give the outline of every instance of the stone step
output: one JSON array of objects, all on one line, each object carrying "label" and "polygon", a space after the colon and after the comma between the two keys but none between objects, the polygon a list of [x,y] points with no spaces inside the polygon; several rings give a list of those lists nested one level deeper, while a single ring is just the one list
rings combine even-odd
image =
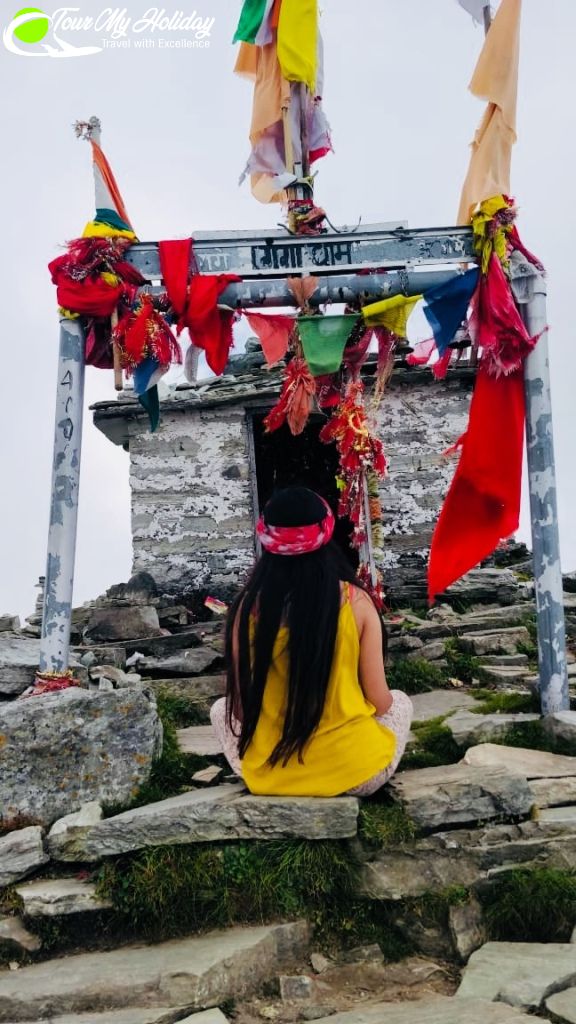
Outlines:
[{"label": "stone step", "polygon": [[526,667],[529,663],[529,657],[525,654],[516,653],[516,654],[486,655],[481,658],[481,664],[483,668],[489,667],[504,668],[509,668]]},{"label": "stone step", "polygon": [[48,862],[49,857],[44,848],[42,829],[38,826],[30,826],[23,829],[13,831],[0,838],[0,888],[13,884]]},{"label": "stone step", "polygon": [[304,921],[286,924],[246,928],[234,928],[197,937],[174,940],[157,945],[124,947],[112,951],[80,954],[0,973],[0,1022],[17,1022],[50,1019],[67,1014],[86,1014],[146,1006],[146,1013],[152,1008],[185,1008],[190,1012],[215,1006],[230,998],[239,998],[256,990],[265,981],[277,975],[280,967],[289,965],[306,955],[308,944],[308,926]]},{"label": "stone step", "polygon": [[499,608],[492,611],[486,610],[468,613],[461,616],[457,616],[441,622],[433,621],[424,624],[411,632],[424,641],[439,638],[501,629],[502,627],[522,625],[527,616],[534,613],[534,606],[529,603]]},{"label": "stone step", "polygon": [[478,997],[496,1000],[527,1011],[536,1012],[541,1009],[549,995],[574,981],[576,974],[576,944],[489,942],[473,953],[464,971],[457,997],[473,998]]},{"label": "stone step", "polygon": [[204,726],[194,726],[177,730],[177,737],[180,749],[183,753],[206,757],[216,756],[222,754],[222,746],[220,742],[217,738],[211,725]]},{"label": "stone step", "polygon": [[26,917],[50,917],[80,913],[95,912],[111,909],[112,903],[97,896],[95,884],[75,877],[69,878],[41,879],[16,886],[15,890],[23,903],[23,912]]},{"label": "stone step", "polygon": [[287,838],[336,839],[353,837],[357,832],[358,800],[352,797],[321,798],[307,797],[260,797],[249,794],[240,783],[194,790],[156,803],[136,808],[95,823],[93,827],[71,832],[69,843],[66,832],[60,833],[53,847],[50,834],[47,846],[55,859],[71,862],[97,862],[103,858],[155,846],[246,839],[258,840]]},{"label": "stone step", "polygon": [[435,830],[448,826],[487,820],[504,815],[514,817],[528,814],[534,800],[525,778],[500,768],[477,768],[461,762],[451,765],[403,772],[395,775],[390,784],[390,791],[394,798],[402,803],[407,813],[420,829]]},{"label": "stone step", "polygon": [[563,1024],[576,1024],[576,988],[572,987],[550,996],[545,1003],[546,1008],[554,1021],[559,1021]]},{"label": "stone step", "polygon": [[530,674],[527,666],[507,666],[489,665],[482,661],[482,675],[486,681],[511,686],[523,686],[527,685],[526,678]]},{"label": "stone step", "polygon": [[461,710],[450,717],[445,724],[449,728],[456,743],[463,747],[488,741],[504,736],[510,728],[541,720],[539,714],[522,713],[509,713],[475,714],[466,710]]},{"label": "stone step", "polygon": [[452,690],[437,690],[415,695],[411,698],[414,709],[414,722],[426,721],[458,711],[478,706],[478,702],[466,691],[460,688]]},{"label": "stone step", "polygon": [[191,677],[152,678],[146,679],[145,685],[151,689],[156,694],[167,694],[186,698],[192,702],[211,702],[217,698],[224,695],[226,687],[226,676],[220,672],[213,675],[203,675]]},{"label": "stone step", "polygon": [[356,1009],[319,1019],[316,1024],[538,1024],[543,1018],[524,1014],[513,1007],[479,998],[475,999],[465,999],[437,996],[429,999],[399,1003],[378,1003],[370,1005],[360,1006]]},{"label": "stone step", "polygon": [[523,626],[516,626],[496,629],[492,631],[480,632],[460,637],[460,644],[462,649],[478,656],[494,654],[516,654],[518,643],[530,643],[530,636],[527,628]]},{"label": "stone step", "polygon": [[[104,1012],[73,1014],[55,1017],[50,1017],[50,1024],[176,1024],[227,1024],[227,1019],[218,1007],[184,1016],[181,1015],[186,1013],[186,1007],[176,1008],[163,1007],[151,1008],[139,1007]],[[42,1019],[28,1024],[46,1024],[46,1018]]]},{"label": "stone step", "polygon": [[150,656],[138,661],[137,666],[138,672],[144,676],[159,677],[189,677],[203,674],[221,659],[221,654],[208,647],[200,646],[165,656]]},{"label": "stone step", "polygon": [[523,748],[509,747],[504,745],[485,743],[468,749],[465,754],[463,760],[465,764],[481,769],[497,768],[521,775],[528,779],[549,779],[576,776],[576,757],[558,755],[542,751]]}]

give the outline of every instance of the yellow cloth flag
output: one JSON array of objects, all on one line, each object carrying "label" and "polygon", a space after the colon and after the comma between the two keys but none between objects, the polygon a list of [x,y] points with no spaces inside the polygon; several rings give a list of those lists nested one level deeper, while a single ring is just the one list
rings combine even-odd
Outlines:
[{"label": "yellow cloth flag", "polygon": [[424,297],[420,294],[412,296],[397,295],[371,304],[363,307],[362,312],[366,324],[373,327],[380,326],[385,328],[399,338],[406,338],[407,324],[410,315],[416,303]]},{"label": "yellow cloth flag", "polygon": [[82,237],[94,237],[125,238],[135,242],[138,238],[133,231],[125,230],[110,226],[106,224],[94,221],[90,221],[85,228]]},{"label": "yellow cloth flag", "polygon": [[279,18],[277,38],[277,48],[278,58],[283,77],[289,81],[305,82],[311,94],[315,95],[317,71],[318,37],[318,0],[282,0]]},{"label": "yellow cloth flag", "polygon": [[521,7],[522,0],[503,0],[488,33],[470,84],[470,90],[477,97],[489,102],[474,139],[468,172],[463,188],[458,216],[458,224],[469,224],[475,206],[487,198],[510,193],[511,150],[516,140],[516,117]]},{"label": "yellow cloth flag", "polygon": [[502,224],[493,232],[495,216],[501,211],[510,209],[503,195],[498,195],[482,202],[472,218],[475,251],[480,257],[481,270],[483,274],[487,273],[492,253],[497,255],[501,263],[505,263],[507,256],[507,236],[512,228],[512,223],[507,225]]}]

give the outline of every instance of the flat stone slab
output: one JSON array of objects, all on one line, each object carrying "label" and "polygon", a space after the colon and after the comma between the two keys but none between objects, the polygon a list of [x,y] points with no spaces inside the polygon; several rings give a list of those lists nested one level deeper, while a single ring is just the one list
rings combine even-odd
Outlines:
[{"label": "flat stone slab", "polygon": [[576,806],[571,805],[569,806],[550,807],[540,811],[539,820],[545,823],[559,823],[572,824],[576,829]]},{"label": "flat stone slab", "polygon": [[540,808],[548,808],[552,807],[559,808],[563,805],[576,804],[576,776],[561,778],[550,778],[534,779],[530,781],[530,787],[534,796],[535,804]]},{"label": "flat stone slab", "polygon": [[49,857],[44,848],[42,829],[38,826],[32,826],[12,832],[0,838],[0,888],[11,885],[23,878],[39,867],[48,862]]},{"label": "flat stone slab", "polygon": [[77,878],[57,878],[55,879],[43,879],[22,884],[16,887],[16,892],[23,902],[23,911],[26,917],[49,917],[106,910],[112,907],[112,903],[97,896],[95,885]]},{"label": "flat stone slab", "polygon": [[32,933],[26,928],[20,918],[12,916],[4,916],[0,915],[0,950],[4,944],[9,944],[13,947],[17,947],[20,951],[33,952],[40,950],[42,946],[42,942],[39,936]]},{"label": "flat stone slab", "polygon": [[18,972],[0,972],[0,1021],[4,1023],[47,1019],[73,1013],[92,1013],[140,1007],[154,1008],[187,1006],[190,1012],[253,992],[266,980],[278,974],[279,968],[289,965],[306,954],[308,942],[308,927],[305,921],[287,924],[250,928],[234,928],[197,937],[175,940],[157,945],[124,947],[113,951],[81,954],[23,967]]},{"label": "flat stone slab", "polygon": [[522,626],[499,628],[490,631],[467,634],[459,638],[462,649],[478,656],[494,654],[516,654],[518,643],[529,643],[530,637],[527,627]]},{"label": "flat stone slab", "polygon": [[[33,684],[38,668],[40,656],[40,641],[36,639],[0,635],[0,696],[16,697]],[[71,655],[69,666],[85,677],[85,671],[76,658]]]},{"label": "flat stone slab", "polygon": [[130,689],[108,692],[93,692],[78,688],[71,688],[63,691],[0,705],[0,821],[23,815],[47,825],[92,801],[107,803],[127,803],[150,774],[154,758],[160,752],[162,731],[155,703],[146,694]]},{"label": "flat stone slab", "polygon": [[475,714],[467,710],[462,710],[451,716],[446,723],[456,743],[461,746],[479,743],[503,736],[513,727],[540,720],[540,715],[525,713],[511,713]]},{"label": "flat stone slab", "polygon": [[482,821],[501,816],[520,816],[528,814],[534,800],[525,777],[500,768],[478,768],[462,762],[458,764],[403,772],[395,776],[390,784],[390,793],[404,805],[408,814],[419,828],[437,830],[449,825]]},{"label": "flat stone slab", "polygon": [[146,657],[138,662],[138,672],[142,674],[160,677],[181,676],[190,677],[204,673],[221,658],[221,654],[207,647],[202,646],[193,648],[169,656],[159,657]]},{"label": "flat stone slab", "polygon": [[243,839],[274,839],[285,838],[332,839],[353,837],[357,832],[358,800],[352,797],[323,798],[265,797],[253,796],[237,784],[226,784],[220,786],[195,790],[104,819],[79,837],[73,835],[69,848],[61,837],[55,850],[48,844],[54,857],[64,861],[79,861],[94,862],[106,857],[154,846]]},{"label": "flat stone slab", "polygon": [[[173,1024],[177,1022],[181,1024],[227,1024],[227,1019],[218,1008],[214,1008],[183,1017],[187,1007],[177,1008],[163,1007],[151,1008],[139,1007],[133,1009],[129,1008],[115,1011],[75,1014],[50,1018],[50,1024]],[[30,1022],[30,1024],[46,1024],[46,1017],[41,1021]]]},{"label": "flat stone slab", "polygon": [[92,827],[102,820],[103,814],[102,808],[98,802],[90,802],[81,807],[80,810],[57,820],[52,827],[47,838],[47,845],[52,859],[58,859],[59,849],[68,850],[76,843],[81,843],[83,838]]},{"label": "flat stone slab", "polygon": [[523,775],[528,779],[545,778],[559,778],[576,775],[576,757],[563,756],[541,751],[495,744],[485,743],[468,749],[463,758],[465,764],[479,768],[501,768]]},{"label": "flat stone slab", "polygon": [[189,677],[151,678],[146,680],[146,686],[150,687],[155,694],[168,693],[177,696],[183,696],[192,701],[204,702],[213,700],[225,694],[226,686],[226,678],[224,674],[220,673],[212,675],[202,675]]},{"label": "flat stone slab", "polygon": [[546,1008],[549,1013],[553,1015],[553,1019],[561,1021],[565,1024],[576,1024],[576,987],[572,987],[551,996],[546,1000]]},{"label": "flat stone slab", "polygon": [[204,726],[194,726],[177,730],[177,736],[180,749],[183,753],[207,757],[220,755],[223,752],[221,743],[217,738],[211,725]]},{"label": "flat stone slab", "polygon": [[317,1024],[387,1024],[537,1024],[543,1018],[527,1015],[513,1007],[479,998],[466,1000],[448,997],[434,997],[429,999],[399,1003],[381,1003],[358,1007],[353,1010],[322,1018]]},{"label": "flat stone slab", "polygon": [[478,702],[467,692],[456,689],[454,690],[437,690],[421,694],[417,694],[411,697],[414,709],[414,721],[419,722],[426,721],[458,711],[476,706]]},{"label": "flat stone slab", "polygon": [[473,953],[464,971],[457,997],[479,997],[507,1003],[518,1008],[537,1011],[554,991],[576,982],[576,944],[489,942]]}]

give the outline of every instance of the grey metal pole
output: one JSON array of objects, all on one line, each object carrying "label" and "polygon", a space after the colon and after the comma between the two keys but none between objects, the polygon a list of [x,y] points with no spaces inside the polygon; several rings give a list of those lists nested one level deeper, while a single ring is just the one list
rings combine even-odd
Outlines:
[{"label": "grey metal pole", "polygon": [[569,708],[569,697],[562,576],[560,558],[554,451],[553,440],[548,348],[546,300],[546,281],[540,274],[535,281],[531,299],[521,307],[526,326],[532,337],[541,334],[540,339],[525,362],[526,419],[527,449],[538,638],[539,672],[542,714],[546,715]]},{"label": "grey metal pole", "polygon": [[85,365],[84,358],[85,333],[82,321],[63,318],[60,323],[60,342],[57,383],[52,485],[44,602],[39,667],[41,672],[59,672],[68,669],[77,522],[83,410]]}]

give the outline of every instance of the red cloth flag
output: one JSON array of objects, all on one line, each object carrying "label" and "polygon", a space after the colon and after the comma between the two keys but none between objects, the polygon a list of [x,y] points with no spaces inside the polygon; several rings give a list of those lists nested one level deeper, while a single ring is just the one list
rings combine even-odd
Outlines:
[{"label": "red cloth flag", "polygon": [[274,364],[284,357],[288,348],[289,340],[295,321],[295,316],[254,313],[250,312],[244,312],[250,325],[260,340],[265,357],[268,364]]}]

